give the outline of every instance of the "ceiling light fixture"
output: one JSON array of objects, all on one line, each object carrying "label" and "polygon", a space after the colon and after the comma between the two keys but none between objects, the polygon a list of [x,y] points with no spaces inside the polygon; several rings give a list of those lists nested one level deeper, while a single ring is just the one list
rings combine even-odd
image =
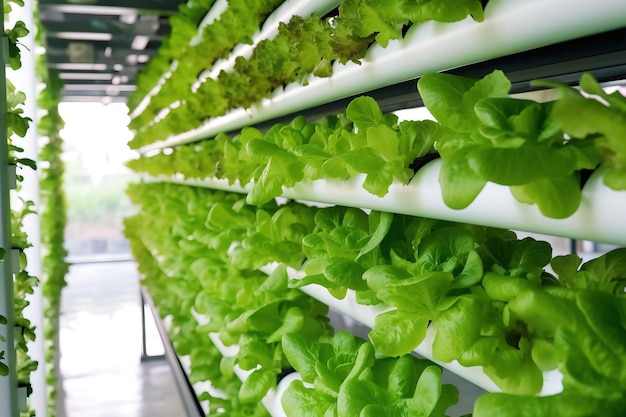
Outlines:
[{"label": "ceiling light fixture", "polygon": [[120,14],[119,20],[123,23],[130,25],[134,24],[137,20],[137,14],[135,13],[126,13],[121,15]]},{"label": "ceiling light fixture", "polygon": [[145,49],[150,41],[150,37],[149,36],[141,35],[136,35],[133,39],[131,44],[131,48],[134,50],[139,50],[137,51],[143,50]]},{"label": "ceiling light fixture", "polygon": [[103,71],[107,69],[107,65],[98,63],[50,63],[48,66],[51,68],[60,70],[71,71],[75,71],[73,70],[79,71],[83,70],[84,71]]},{"label": "ceiling light fixture", "polygon": [[91,73],[79,72],[75,73],[69,72],[59,72],[59,78],[63,80],[112,80],[114,74],[106,73]]},{"label": "ceiling light fixture", "polygon": [[135,90],[137,86],[131,85],[123,85],[101,84],[67,84],[63,87],[67,91],[106,91],[110,89],[114,89],[117,91],[125,91],[130,92]]},{"label": "ceiling light fixture", "polygon": [[54,32],[48,33],[48,36],[63,39],[73,40],[92,41],[110,41],[112,38],[112,34],[108,33],[90,32],[72,32],[68,31],[66,32]]}]

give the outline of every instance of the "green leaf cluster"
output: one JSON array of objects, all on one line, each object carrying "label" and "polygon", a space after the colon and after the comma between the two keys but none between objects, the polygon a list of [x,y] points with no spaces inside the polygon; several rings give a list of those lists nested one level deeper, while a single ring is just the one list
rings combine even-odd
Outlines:
[{"label": "green leaf cluster", "polygon": [[388,263],[388,249],[397,242],[404,240],[404,217],[381,212],[373,212],[368,215],[360,209],[335,206],[319,210],[315,215],[316,229],[302,240],[302,247],[307,259],[304,268],[306,274],[304,278],[290,281],[290,286],[296,288],[311,284],[318,284],[324,286],[337,298],[344,298],[348,289],[355,290],[359,302],[366,304],[376,304],[380,302],[363,277],[366,270],[376,265]]},{"label": "green leaf cluster", "polygon": [[610,188],[616,190],[626,190],[626,145],[623,139],[623,132],[626,127],[626,98],[618,91],[609,94],[605,92],[591,74],[585,72],[580,79],[580,89],[558,84],[544,82],[536,84],[557,88],[561,95],[554,105],[553,116],[556,121],[569,136],[576,142],[584,139],[584,142],[590,142],[602,157],[604,172],[603,182]]},{"label": "green leaf cluster", "polygon": [[[545,217],[566,218],[578,210],[582,199],[583,174],[601,167],[606,185],[620,191],[624,160],[620,137],[624,99],[619,93],[606,94],[589,74],[580,78],[585,97],[575,89],[548,83],[561,91],[561,98],[543,103],[509,96],[510,82],[501,71],[495,71],[482,79],[474,79],[446,74],[427,74],[419,80],[418,88],[426,106],[439,121],[398,121],[394,115],[382,113],[375,101],[367,96],[355,98],[344,112],[309,123],[299,116],[288,124],[278,123],[265,132],[246,127],[233,139],[221,133],[213,139],[178,147],[173,151],[131,161],[129,165],[132,169],[152,173],[177,174],[190,178],[216,177],[243,184],[254,181],[247,202],[261,205],[301,181],[328,178],[344,180],[360,175],[364,176],[363,187],[372,194],[383,197],[394,180],[406,184],[414,173],[412,165],[418,157],[440,155],[442,162],[439,180],[444,201],[450,208],[463,209],[472,202],[488,182],[506,185],[518,202],[536,204]],[[570,116],[578,113],[586,115],[579,118]]]},{"label": "green leaf cluster", "polygon": [[149,106],[131,122],[130,127],[137,129],[152,122],[157,116],[160,110],[168,107],[181,98],[181,92],[191,92],[193,84],[197,81],[199,74],[208,69],[219,59],[227,58],[228,54],[237,44],[251,44],[253,35],[261,27],[267,15],[283,2],[280,0],[266,0],[260,1],[230,0],[226,9],[219,17],[202,29],[199,41],[191,44],[191,39],[199,33],[198,25],[213,4],[213,0],[198,2],[190,2],[180,7],[180,12],[170,17],[172,32],[164,41],[155,58],[151,59],[146,70],[140,72],[138,79],[138,88],[129,99],[129,108],[134,109],[144,97],[170,69],[172,61],[176,61],[174,68],[161,84],[159,90],[151,96]]},{"label": "green leaf cluster", "polygon": [[443,362],[457,361],[465,366],[480,366],[505,392],[534,393],[540,391],[543,381],[541,369],[533,360],[525,344],[524,323],[508,322],[502,312],[509,293],[514,293],[516,288],[541,287],[545,267],[551,260],[551,248],[549,244],[529,238],[518,240],[513,232],[425,219],[414,218],[405,225],[405,242],[401,245],[397,244],[389,253],[389,263],[370,267],[362,275],[368,286],[388,309],[377,316],[369,337],[378,351],[390,356],[407,354],[423,342],[430,328],[434,335],[432,346],[434,358]]},{"label": "green leaf cluster", "polygon": [[15,331],[14,339],[16,351],[16,372],[18,383],[30,384],[30,374],[37,369],[38,362],[31,359],[29,353],[29,343],[35,341],[35,327],[30,320],[24,313],[30,303],[27,299],[28,295],[33,294],[34,290],[39,284],[39,279],[28,272],[28,261],[23,249],[32,246],[23,228],[23,221],[24,217],[35,212],[30,209],[33,203],[27,200],[21,210],[12,207],[11,218],[12,244],[19,248],[19,261],[18,270],[13,279],[13,288]]},{"label": "green leaf cluster", "polygon": [[222,356],[215,346],[207,336],[205,329],[199,327],[189,315],[189,310],[179,309],[175,304],[180,303],[189,306],[188,298],[194,295],[189,291],[180,291],[180,286],[187,284],[189,280],[176,278],[163,272],[160,264],[136,233],[141,232],[137,220],[128,218],[125,231],[128,235],[132,251],[137,261],[143,284],[148,290],[162,319],[170,319],[169,337],[175,350],[179,356],[189,358],[190,366],[189,381],[194,384],[201,381],[210,381],[212,389],[198,395],[198,401],[208,402],[209,413],[239,416],[267,417],[269,415],[261,403],[241,403],[238,394],[242,385],[240,380],[233,374],[232,369],[228,372],[221,366]]},{"label": "green leaf cluster", "polygon": [[[30,320],[24,313],[29,303],[27,299],[28,295],[33,294],[34,288],[39,285],[39,279],[28,272],[28,261],[23,250],[31,246],[23,225],[24,218],[31,214],[35,214],[32,201],[27,201],[18,196],[12,202],[10,214],[11,230],[11,245],[14,250],[19,250],[19,258],[16,272],[13,277],[14,322],[15,330],[14,338],[16,354],[15,371],[18,383],[30,385],[30,374],[37,369],[38,363],[29,356],[29,343],[35,340],[35,328]],[[6,135],[9,154],[9,163],[16,165],[20,168],[26,167],[32,169],[37,169],[34,160],[18,156],[24,150],[13,143],[16,138],[22,138],[26,135],[31,119],[24,116],[23,106],[26,98],[24,93],[16,90],[15,86],[7,78],[5,87],[6,91]],[[29,30],[22,21],[17,21],[12,29],[5,29],[4,36],[8,39],[9,49],[9,64],[13,70],[18,70],[21,66],[19,39],[28,35]],[[0,362],[0,374],[7,375],[9,370],[5,363]],[[16,172],[17,184],[17,190],[21,188],[23,177]],[[6,325],[6,317],[0,317],[0,324]],[[5,352],[1,351],[0,360],[4,357]],[[5,8],[5,15],[9,12],[11,8]],[[21,6],[20,1],[14,3]]]},{"label": "green leaf cluster", "polygon": [[[11,81],[7,79],[7,109],[6,120],[7,136],[10,141],[13,135],[23,138],[26,135],[31,119],[23,116],[24,110],[20,106],[24,105],[27,96],[22,92],[17,90]],[[18,152],[23,151],[15,146],[14,150]]]},{"label": "green leaf cluster", "polygon": [[[162,296],[167,299],[158,303],[161,316],[172,315],[181,319],[173,325],[198,327],[204,334],[215,333],[226,346],[237,345],[239,350],[235,356],[223,360],[222,369],[231,369],[235,365],[252,372],[239,391],[238,400],[247,403],[257,403],[276,383],[277,377],[288,365],[282,352],[281,338],[285,333],[293,332],[315,338],[331,332],[326,315],[327,307],[297,290],[288,288],[285,266],[279,268],[269,276],[255,269],[270,262],[283,262],[299,266],[303,259],[299,243],[309,228],[313,228],[309,207],[290,204],[282,206],[271,205],[256,209],[245,205],[238,195],[164,183],[132,184],[127,191],[134,202],[142,207],[142,213],[125,220],[126,232],[131,241],[136,240],[147,247],[163,272],[160,277],[147,276],[143,281],[155,298]],[[206,322],[201,325],[189,321],[189,314],[192,310],[203,316]]]},{"label": "green leaf cluster", "polygon": [[219,134],[213,139],[177,147],[173,150],[129,161],[127,165],[132,169],[154,175],[181,175],[185,178],[226,178],[232,185],[236,180],[242,185],[252,181],[253,185],[246,201],[251,204],[263,204],[282,194],[283,190],[303,181],[324,178],[333,178],[344,180],[360,175],[364,176],[363,187],[371,193],[380,197],[385,195],[394,180],[407,184],[414,172],[411,167],[415,159],[432,153],[438,125],[431,121],[399,121],[396,115],[382,112],[372,97],[362,96],[352,100],[345,111],[335,116],[327,116],[313,122],[308,122],[300,115],[287,124],[278,122],[265,132],[248,126],[231,139],[226,134]]},{"label": "green leaf cluster", "polygon": [[[451,403],[438,398],[448,398],[448,388],[429,392],[425,406],[412,390],[400,396],[387,393],[392,376],[377,377],[379,368],[372,364],[373,349],[388,357],[381,369],[413,369],[402,360],[433,331],[433,359],[444,362],[457,361],[464,366],[479,366],[507,394],[489,394],[477,402],[476,411],[488,416],[507,409],[508,398],[514,404],[542,390],[544,371],[558,369],[564,374],[564,394],[529,401],[541,410],[569,410],[567,401],[577,395],[589,399],[588,412],[580,411],[573,415],[590,415],[599,410],[615,411],[624,402],[622,364],[625,277],[624,250],[620,248],[584,263],[574,255],[552,257],[551,245],[531,238],[518,239],[511,231],[341,207],[316,208],[288,203],[283,206],[248,206],[239,195],[165,183],[134,184],[129,190],[133,200],[144,208],[141,215],[127,219],[127,232],[133,246],[143,245],[139,256],[149,256],[162,273],[142,279],[158,302],[161,315],[179,317],[172,322],[176,333],[193,329],[217,334],[225,345],[238,345],[238,354],[222,361],[223,373],[235,365],[253,372],[238,391],[239,401],[254,403],[275,385],[277,376],[292,366],[302,374],[304,383],[294,382],[283,399],[286,410],[292,406],[294,415],[348,415],[358,409],[381,415],[405,412],[405,407],[422,407],[424,413],[443,413]],[[293,289],[311,283],[323,285],[338,298],[353,290],[361,303],[384,306],[369,335],[371,346],[342,333],[330,342],[326,307]],[[302,245],[295,265],[303,261],[304,279],[289,282],[283,257],[289,250],[251,251],[251,258],[241,257],[250,247],[271,247],[273,239]],[[436,372],[421,370],[408,380],[435,387]],[[279,266],[268,276],[256,271],[262,263],[279,262]],[[201,325],[188,321],[190,309],[205,318]],[[523,415],[526,405],[510,415]],[[555,275],[545,272],[549,263]],[[179,349],[192,351],[192,344]]]},{"label": "green leaf cluster", "polygon": [[[60,133],[64,125],[58,109],[61,98],[62,81],[56,73],[49,73],[43,55],[37,58],[36,73],[39,82],[45,85],[37,98],[38,107],[46,113],[38,118],[37,129],[40,139],[39,161],[42,161],[39,172],[39,215],[41,231],[41,282],[44,305],[43,335],[46,341],[58,340],[58,324],[60,315],[62,290],[66,285],[65,277],[70,269],[66,259],[68,253],[64,246],[64,234],[67,221],[67,207],[63,185],[65,168],[64,162],[61,156],[63,152],[63,139]],[[45,348],[47,399],[47,415],[51,417],[56,415],[58,347],[56,343],[46,343]],[[38,28],[37,33],[43,33],[41,23],[37,21]]]},{"label": "green leaf cluster", "polygon": [[[441,125],[436,138],[436,148],[443,160],[439,180],[444,201],[450,208],[459,209],[467,207],[488,182],[506,185],[517,200],[523,203],[536,204],[545,217],[566,218],[577,210],[582,199],[581,184],[581,171],[595,169],[612,152],[621,153],[615,131],[624,126],[623,115],[619,116],[619,106],[624,107],[624,98],[611,95],[612,102],[617,106],[605,106],[596,101],[588,101],[570,90],[561,99],[544,103],[509,96],[510,82],[501,71],[496,70],[480,80],[447,74],[427,74],[418,81],[418,89],[426,106]],[[605,182],[617,184],[611,176],[619,176],[619,157],[609,157],[608,164],[617,167]],[[581,79],[590,91],[598,93],[602,90],[588,75]],[[573,99],[599,109],[599,114],[575,106]],[[605,128],[600,126],[607,126],[602,140],[596,132]],[[576,114],[585,114],[585,118],[577,118]],[[574,119],[577,127],[572,125]]]},{"label": "green leaf cluster", "polygon": [[555,291],[532,289],[522,291],[512,299],[508,306],[511,316],[520,318],[528,322],[536,334],[544,338],[542,344],[536,344],[533,354],[543,361],[555,362],[563,375],[563,391],[554,395],[542,397],[515,396],[507,394],[487,394],[479,398],[475,405],[474,416],[483,417],[506,415],[511,417],[531,415],[540,417],[557,415],[580,416],[621,416],[626,403],[624,349],[626,345],[626,332],[623,325],[626,319],[626,302],[623,291],[618,295],[593,289],[577,289],[569,288]]},{"label": "green leaf cluster", "polygon": [[338,332],[331,340],[325,341],[308,340],[298,335],[290,334],[283,336],[283,344],[286,356],[300,374],[302,380],[293,381],[281,397],[282,404],[287,416],[336,416],[340,417],[359,416],[399,416],[414,415],[434,417],[439,416],[443,417],[446,409],[458,402],[458,390],[452,385],[441,383],[441,369],[428,361],[405,355],[395,358],[377,358],[371,344],[346,332]]},{"label": "green leaf cluster", "polygon": [[[180,65],[182,75],[172,75],[166,82],[169,87],[162,93],[168,99],[151,101],[148,109],[130,123],[136,130],[134,139],[129,143],[131,147],[136,148],[197,127],[208,119],[224,115],[228,110],[250,107],[264,97],[270,97],[273,92],[289,84],[297,82],[306,85],[310,76],[327,77],[332,76],[332,63],[337,62],[345,63],[349,61],[359,63],[374,40],[384,47],[392,40],[402,39],[404,27],[430,20],[449,22],[461,20],[470,15],[480,21],[483,17],[482,3],[478,0],[443,0],[387,2],[350,0],[342,2],[336,15],[320,17],[315,14],[307,17],[294,16],[286,23],[280,23],[277,35],[271,39],[265,39],[255,46],[250,57],[237,56],[234,68],[228,71],[223,70],[214,78],[203,79],[197,89],[190,88],[191,78],[199,74],[199,68],[209,69],[213,62],[210,58],[201,67],[190,70],[185,65],[193,65],[193,55],[205,56],[207,50],[219,53],[226,52],[226,48],[214,45],[217,39],[228,40],[247,35],[246,31],[241,29],[241,19],[246,28],[250,11],[234,12],[237,2],[231,2],[225,13],[229,13],[231,8],[236,19],[234,27],[220,27],[220,37],[205,37],[204,42],[194,47],[203,54],[193,54]],[[176,105],[168,106],[166,116],[161,118],[156,117],[161,110],[176,101]],[[248,43],[247,39],[238,39],[239,43]]]},{"label": "green leaf cluster", "polygon": [[19,39],[27,36],[30,32],[23,21],[17,21],[11,29],[4,29],[4,36],[8,41],[9,65],[13,70],[17,70],[21,68],[22,65],[21,60],[21,52],[19,46]]}]

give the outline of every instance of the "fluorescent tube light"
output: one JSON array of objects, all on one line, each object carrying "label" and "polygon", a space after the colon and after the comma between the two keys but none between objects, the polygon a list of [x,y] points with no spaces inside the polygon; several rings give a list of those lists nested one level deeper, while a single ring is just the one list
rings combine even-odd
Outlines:
[{"label": "fluorescent tube light", "polygon": [[121,91],[135,91],[136,86],[132,85],[116,85],[94,84],[66,84],[63,88],[67,91],[108,91],[112,90]]},{"label": "fluorescent tube light", "polygon": [[144,50],[148,44],[150,40],[150,36],[140,35],[136,35],[133,39],[133,40],[131,44],[131,48],[134,50]]},{"label": "fluorescent tube light", "polygon": [[65,32],[52,32],[48,34],[51,36],[62,39],[74,40],[93,41],[110,41],[112,38],[112,34],[108,33],[90,32],[72,32],[69,31]]},{"label": "fluorescent tube light", "polygon": [[61,72],[59,74],[59,78],[65,80],[112,80],[114,74],[106,73],[83,73]]},{"label": "fluorescent tube light", "polygon": [[107,65],[102,63],[51,63],[48,67],[55,69],[69,71],[103,71],[107,69]]}]

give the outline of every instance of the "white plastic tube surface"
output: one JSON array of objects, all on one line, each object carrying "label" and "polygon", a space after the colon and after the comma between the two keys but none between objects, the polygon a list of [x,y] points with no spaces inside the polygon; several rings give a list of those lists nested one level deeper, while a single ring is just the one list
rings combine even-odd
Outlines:
[{"label": "white plastic tube surface", "polygon": [[[573,215],[564,219],[555,219],[544,216],[535,205],[524,204],[517,201],[506,186],[488,183],[473,202],[467,208],[460,210],[451,209],[444,203],[438,179],[442,160],[435,160],[422,167],[407,185],[396,182],[391,185],[387,194],[382,198],[371,194],[362,187],[364,176],[358,176],[346,181],[332,180],[322,180],[302,182],[284,190],[282,197],[304,201],[354,207],[487,226],[618,245],[626,246],[626,222],[622,219],[626,211],[626,191],[615,191],[604,185],[602,168],[595,172],[583,187],[580,207]],[[189,180],[178,178],[161,178],[172,182],[246,194],[252,189],[252,183],[242,187],[238,184],[229,185],[227,181],[219,179]]]}]

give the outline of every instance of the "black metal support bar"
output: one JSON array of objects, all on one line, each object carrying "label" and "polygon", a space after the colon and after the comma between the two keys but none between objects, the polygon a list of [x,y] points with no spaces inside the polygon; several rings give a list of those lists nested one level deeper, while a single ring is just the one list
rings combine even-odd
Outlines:
[{"label": "black metal support bar", "polygon": [[145,288],[141,287],[141,292],[142,302],[149,306],[152,313],[155,318],[155,322],[165,350],[165,355],[171,367],[176,383],[178,389],[181,396],[181,400],[187,413],[187,417],[206,417],[195,392],[169,339],[167,330],[162,322],[159,318],[158,312],[151,296]]}]

